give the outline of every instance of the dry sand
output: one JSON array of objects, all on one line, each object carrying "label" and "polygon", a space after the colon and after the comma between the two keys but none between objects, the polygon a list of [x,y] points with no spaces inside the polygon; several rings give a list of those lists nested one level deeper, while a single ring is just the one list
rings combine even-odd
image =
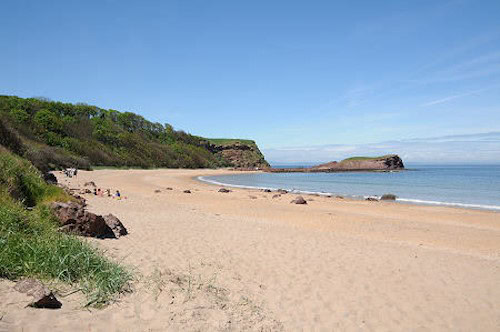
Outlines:
[{"label": "dry sand", "polygon": [[[89,240],[106,251],[108,255],[133,268],[138,279],[131,285],[134,291],[102,310],[81,309],[81,295],[75,294],[62,299],[64,308],[55,311],[26,308],[27,298],[12,289],[13,282],[0,281],[0,330],[46,331],[135,331],[282,330],[287,331],[378,330],[500,331],[500,213],[441,207],[410,206],[391,202],[370,202],[311,196],[305,196],[308,205],[289,204],[295,195],[287,194],[272,198],[275,193],[265,193],[257,190],[235,189],[229,193],[218,193],[219,187],[198,182],[194,176],[228,172],[220,170],[100,170],[91,172],[80,172],[77,178],[63,180],[71,187],[83,186],[84,182],[92,180],[101,188],[119,189],[127,199],[117,200],[87,195],[90,211],[103,214],[112,213],[119,217],[131,234],[117,240]],[[192,194],[182,193],[189,188]]]}]

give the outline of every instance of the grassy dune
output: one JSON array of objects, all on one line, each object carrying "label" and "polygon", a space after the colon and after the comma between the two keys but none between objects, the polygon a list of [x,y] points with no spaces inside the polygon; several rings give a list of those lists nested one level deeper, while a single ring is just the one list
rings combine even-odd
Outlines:
[{"label": "grassy dune", "polygon": [[122,291],[131,277],[130,273],[123,267],[106,259],[99,250],[95,249],[85,241],[74,236],[61,233],[57,231],[57,224],[47,204],[53,201],[68,201],[72,198],[59,188],[45,183],[36,169],[32,164],[25,160],[12,154],[0,146],[0,277],[14,280],[24,277],[33,277],[45,280],[58,280],[72,285],[82,290],[87,296],[87,305],[99,306],[108,302],[118,293]]}]

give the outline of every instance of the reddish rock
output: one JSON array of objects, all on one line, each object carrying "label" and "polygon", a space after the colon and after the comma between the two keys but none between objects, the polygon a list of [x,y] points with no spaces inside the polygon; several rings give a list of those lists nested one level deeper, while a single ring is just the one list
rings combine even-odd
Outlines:
[{"label": "reddish rock", "polygon": [[17,283],[13,288],[19,292],[24,293],[28,295],[33,297],[33,301],[28,306],[36,308],[40,308],[57,309],[61,308],[62,304],[49,289],[44,286],[39,280],[33,279],[26,279]]},{"label": "reddish rock", "polygon": [[[102,216],[86,211],[82,205],[75,203],[64,203],[56,202],[51,204],[51,207],[55,215],[59,220],[61,225],[60,230],[66,232],[83,236],[102,238],[116,238],[115,231],[107,224],[105,219]],[[123,227],[120,222],[121,227]]]},{"label": "reddish rock", "polygon": [[121,236],[127,235],[128,233],[127,229],[125,227],[117,217],[112,214],[108,214],[103,217],[105,222],[110,229],[112,230],[116,238],[118,238]]},{"label": "reddish rock", "polygon": [[299,204],[307,204],[307,201],[301,196],[297,196],[295,199],[290,202],[290,203]]}]

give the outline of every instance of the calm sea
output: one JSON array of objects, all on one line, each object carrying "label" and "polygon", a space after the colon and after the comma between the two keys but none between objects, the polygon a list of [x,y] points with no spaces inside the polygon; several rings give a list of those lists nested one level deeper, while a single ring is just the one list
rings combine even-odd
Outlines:
[{"label": "calm sea", "polygon": [[284,189],[302,193],[315,193],[348,196],[361,199],[370,196],[380,196],[386,193],[391,193],[397,195],[400,202],[421,204],[442,205],[494,210],[500,211],[500,165],[407,165],[407,171],[378,173],[370,172],[335,173],[258,173],[200,177],[200,180],[217,184],[237,187],[279,189]]}]

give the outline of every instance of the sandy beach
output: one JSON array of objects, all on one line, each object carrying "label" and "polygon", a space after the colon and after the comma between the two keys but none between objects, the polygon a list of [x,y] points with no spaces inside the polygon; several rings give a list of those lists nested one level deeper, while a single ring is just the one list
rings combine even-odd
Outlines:
[{"label": "sandy beach", "polygon": [[130,234],[119,239],[88,240],[106,251],[108,256],[130,267],[136,275],[131,292],[102,310],[82,308],[82,294],[76,293],[62,298],[63,308],[55,311],[26,308],[27,296],[12,289],[13,282],[0,280],[0,331],[213,331],[280,331],[376,330],[495,331],[500,330],[500,212],[408,205],[391,202],[372,202],[303,195],[308,205],[289,204],[296,195],[288,193],[272,198],[277,194],[248,189],[233,189],[228,193],[217,192],[221,187],[197,181],[196,176],[224,174],[228,170],[100,170],[90,172],[81,171],[76,178],[66,178],[56,172],[60,181],[71,188],[82,188],[85,182],[93,180],[100,189],[119,189],[124,198],[120,200],[86,194],[89,210],[101,214],[112,213],[121,219]]}]

